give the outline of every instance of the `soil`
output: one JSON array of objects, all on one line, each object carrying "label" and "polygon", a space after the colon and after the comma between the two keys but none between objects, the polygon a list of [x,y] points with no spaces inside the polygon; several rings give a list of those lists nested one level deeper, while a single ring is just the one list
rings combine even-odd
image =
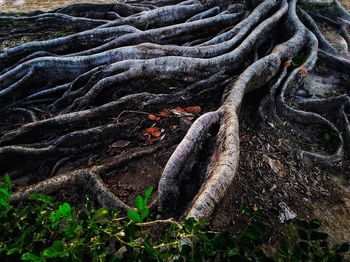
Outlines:
[{"label": "soil", "polygon": [[[278,236],[283,230],[283,223],[278,219],[282,212],[281,205],[286,204],[298,217],[307,219],[320,218],[323,222],[323,230],[331,234],[331,241],[338,242],[348,241],[350,237],[350,164],[348,159],[331,169],[309,164],[300,163],[294,153],[294,148],[328,151],[332,149],[332,141],[324,141],[325,130],[321,130],[317,127],[303,127],[286,123],[278,127],[271,123],[261,123],[256,113],[261,93],[253,93],[248,95],[243,104],[240,117],[241,151],[240,169],[237,178],[231,186],[227,195],[215,212],[212,223],[213,227],[236,232],[244,225],[240,207],[249,207],[254,210],[258,208],[265,210],[265,218],[264,223]],[[129,204],[133,204],[133,200],[137,194],[141,194],[150,186],[156,187],[167,160],[175,149],[176,145],[172,145],[165,149],[148,156],[139,159],[118,168],[103,178],[115,194]],[[71,1],[67,0],[51,1],[32,0],[28,1],[18,1],[0,0],[1,12],[23,12],[35,10],[45,10],[54,9],[72,2],[89,2],[85,0]],[[63,190],[56,198],[80,203],[82,198],[81,188]],[[145,146],[146,141],[141,139],[137,141],[131,141],[129,146],[115,148],[112,154],[127,153],[130,147]],[[172,123],[166,126],[166,136],[171,138],[176,132],[169,127],[176,124]],[[328,32],[327,36],[332,40],[339,36],[330,29],[321,28]],[[97,161],[102,156],[97,154],[93,156],[86,156],[85,161]],[[144,120],[139,128],[145,128],[149,123]],[[350,1],[343,1],[344,6],[350,9]],[[212,105],[200,113],[216,108]],[[12,123],[1,123],[3,129],[7,129],[5,126]],[[182,129],[180,137],[185,133]],[[109,2],[103,0],[97,2]],[[311,137],[311,129],[314,135]]]},{"label": "soil", "polygon": [[0,0],[0,7],[1,12],[27,12],[39,10],[44,11],[48,11],[63,7],[72,3],[101,2],[113,2],[109,0],[73,0],[75,1],[69,0]]}]

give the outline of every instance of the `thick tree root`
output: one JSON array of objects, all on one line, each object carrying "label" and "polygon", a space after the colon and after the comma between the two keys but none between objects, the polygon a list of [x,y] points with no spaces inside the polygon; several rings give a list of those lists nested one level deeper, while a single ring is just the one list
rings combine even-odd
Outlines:
[{"label": "thick tree root", "polygon": [[[108,173],[134,160],[168,148],[179,143],[165,166],[159,182],[157,203],[159,216],[181,216],[209,219],[237,175],[240,155],[239,120],[241,105],[246,94],[259,89],[267,94],[261,101],[258,111],[263,123],[272,123],[277,127],[285,121],[327,129],[336,135],[331,148],[318,152],[312,152],[295,148],[296,155],[303,161],[325,165],[340,164],[350,151],[349,92],[335,85],[335,89],[344,90],[333,97],[315,97],[312,76],[317,74],[318,66],[322,64],[327,72],[338,71],[346,77],[350,76],[350,54],[342,55],[323,34],[318,24],[320,20],[337,28],[339,34],[350,44],[349,32],[350,16],[337,2],[284,0],[268,0],[260,2],[249,12],[246,5],[223,0],[161,1],[136,1],[123,4],[76,4],[47,13],[36,13],[19,16],[0,15],[0,39],[10,32],[20,36],[39,35],[45,31],[59,28],[58,23],[71,28],[69,35],[43,41],[34,41],[0,50],[0,115],[9,122],[20,117],[21,121],[0,128],[0,165],[3,172],[8,171],[16,180],[33,174],[44,165],[49,170],[33,183],[14,193],[13,201],[22,200],[32,193],[53,193],[77,184],[93,193],[102,205],[126,211],[131,207],[114,195],[102,179]],[[153,136],[144,131],[150,120],[141,117],[148,112],[154,114],[150,119],[157,120],[157,113],[164,108],[175,108],[180,105],[186,107],[200,104],[204,113],[192,123],[197,113],[174,110],[159,116],[161,120],[153,123],[156,127],[165,124],[178,131],[163,130]],[[110,149],[124,141],[142,141],[148,145],[133,144],[116,155],[109,156]],[[91,163],[90,156],[99,156],[104,160],[100,163]],[[214,97],[213,102],[207,103],[210,96]]]}]

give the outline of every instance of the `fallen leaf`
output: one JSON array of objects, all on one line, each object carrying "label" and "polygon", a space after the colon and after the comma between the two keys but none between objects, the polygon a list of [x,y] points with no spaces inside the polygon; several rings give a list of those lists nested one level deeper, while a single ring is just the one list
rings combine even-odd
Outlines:
[{"label": "fallen leaf", "polygon": [[149,135],[153,137],[160,137],[161,133],[160,129],[157,127],[151,127],[146,129],[145,128],[144,135],[145,136],[149,136]]},{"label": "fallen leaf", "polygon": [[161,110],[159,114],[163,116],[167,116],[171,113],[169,109],[166,108],[162,110],[162,112]]},{"label": "fallen leaf", "polygon": [[187,107],[185,110],[186,112],[194,114],[199,114],[201,111],[201,107],[199,106],[190,106],[192,107]]},{"label": "fallen leaf", "polygon": [[300,72],[301,76],[305,76],[304,77],[306,76],[308,72],[306,68],[305,67],[301,67],[303,68],[300,68]]},{"label": "fallen leaf", "polygon": [[284,64],[284,68],[289,68],[291,65],[292,64],[290,60],[286,61]]},{"label": "fallen leaf", "polygon": [[258,210],[257,205],[255,202],[252,207],[253,211],[256,212]]},{"label": "fallen leaf", "polygon": [[159,121],[160,119],[160,117],[152,114],[150,114],[149,116],[148,114],[148,119],[154,121]]},{"label": "fallen leaf", "polygon": [[127,140],[119,140],[110,145],[111,148],[124,148],[128,146],[131,142]]},{"label": "fallen leaf", "polygon": [[184,109],[180,107],[176,107],[175,109],[180,112],[185,112],[185,110]]},{"label": "fallen leaf", "polygon": [[284,166],[278,159],[274,159],[269,157],[265,155],[264,156],[265,161],[269,164],[270,167],[278,176],[283,177],[287,174],[286,173]]}]

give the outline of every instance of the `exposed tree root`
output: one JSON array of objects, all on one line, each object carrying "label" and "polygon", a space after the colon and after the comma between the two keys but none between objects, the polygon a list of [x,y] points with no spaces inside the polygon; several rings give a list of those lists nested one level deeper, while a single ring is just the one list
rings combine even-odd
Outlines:
[{"label": "exposed tree root", "polygon": [[[346,77],[350,77],[350,60],[348,54],[343,57],[323,34],[318,25],[319,19],[338,28],[338,33],[350,44],[349,32],[350,16],[337,2],[284,0],[257,1],[253,9],[248,12],[249,3],[234,3],[224,0],[186,1],[165,0],[161,1],[139,1],[122,4],[76,4],[47,13],[35,13],[18,16],[0,15],[0,38],[11,32],[20,36],[38,36],[48,30],[56,30],[65,26],[71,27],[70,34],[43,41],[34,41],[7,48],[0,52],[0,115],[9,122],[21,116],[21,121],[0,128],[0,164],[2,172],[8,171],[15,178],[33,175],[43,165],[49,169],[37,182],[21,189],[13,197],[13,201],[18,201],[35,192],[51,193],[75,185],[80,185],[94,194],[102,205],[126,211],[130,207],[113,194],[101,177],[133,160],[179,143],[165,167],[158,186],[158,211],[160,216],[173,216],[184,215],[188,217],[209,218],[237,175],[240,151],[239,120],[241,104],[246,93],[263,89],[266,95],[261,101],[258,112],[263,125],[268,122],[278,127],[286,121],[327,129],[334,135],[333,146],[319,152],[312,152],[295,148],[296,155],[303,161],[325,165],[339,164],[348,154],[350,147],[350,133],[349,114],[350,104],[349,91],[334,84],[334,89],[343,91],[331,97],[317,97],[311,80],[321,64],[328,73],[337,70]],[[176,110],[159,113],[163,108],[175,108],[180,105],[186,107],[200,104],[205,113],[196,119],[198,112]],[[124,149],[116,155],[108,155],[114,144],[118,145],[124,141],[138,141],[130,148]],[[153,125],[166,128],[153,135],[143,130],[151,124],[144,112],[152,114]],[[88,160],[92,155],[102,157],[102,163],[92,163]],[[207,103],[211,95],[213,102]]]}]

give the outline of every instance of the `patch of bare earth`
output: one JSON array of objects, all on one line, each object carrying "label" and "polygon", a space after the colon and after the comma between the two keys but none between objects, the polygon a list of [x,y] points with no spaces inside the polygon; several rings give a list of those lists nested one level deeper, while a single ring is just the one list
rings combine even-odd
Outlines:
[{"label": "patch of bare earth", "polygon": [[[322,220],[323,230],[331,235],[331,241],[337,242],[348,241],[350,237],[350,197],[349,186],[350,164],[346,162],[335,168],[329,169],[300,163],[293,153],[293,148],[320,148],[327,145],[316,143],[310,144],[311,139],[305,127],[287,124],[283,127],[276,127],[272,124],[260,125],[255,113],[257,103],[255,95],[247,96],[243,109],[240,122],[241,140],[241,154],[239,175],[231,187],[228,194],[219,206],[214,216],[213,225],[218,228],[235,232],[242,228],[244,218],[239,211],[241,207],[249,207],[253,210],[259,208],[265,211],[264,223],[274,236],[280,236],[285,233],[281,217],[285,210],[285,205],[299,218],[309,219],[318,218]],[[272,243],[277,239],[273,238]]]},{"label": "patch of bare earth", "polygon": [[100,2],[114,2],[110,0],[53,0],[0,0],[0,8],[1,12],[27,12],[39,10],[42,11],[48,11],[56,9],[73,3],[77,3]]}]

